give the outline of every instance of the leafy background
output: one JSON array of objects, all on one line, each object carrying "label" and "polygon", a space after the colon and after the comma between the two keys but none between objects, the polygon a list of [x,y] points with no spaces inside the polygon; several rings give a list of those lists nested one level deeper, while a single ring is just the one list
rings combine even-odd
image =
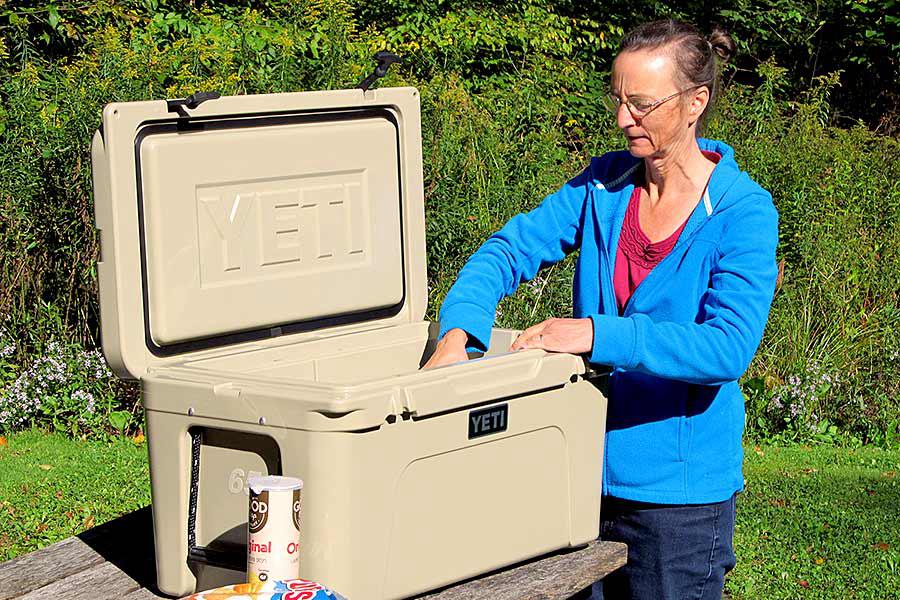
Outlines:
[{"label": "leafy background", "polygon": [[[381,85],[415,85],[422,98],[431,319],[464,260],[512,215],[532,207],[597,154],[622,147],[621,136],[599,102],[619,38],[636,23],[665,16],[683,17],[706,29],[719,22],[737,38],[741,55],[722,73],[727,87],[708,134],[735,146],[739,163],[774,196],[780,213],[783,277],[761,349],[742,382],[747,398],[749,435],[755,438],[900,444],[900,309],[897,302],[900,277],[900,167],[897,136],[900,111],[900,10],[896,1],[739,0],[729,3],[682,2],[676,9],[659,2],[535,2],[299,0],[237,1],[100,0],[91,2],[0,1],[0,434],[36,424],[79,436],[107,436],[141,426],[135,387],[113,379],[97,356],[99,318],[94,267],[99,245],[92,222],[89,143],[106,102],[181,97],[201,89],[240,94],[350,87],[371,69],[373,52],[387,48],[405,57]],[[546,270],[500,305],[499,324],[515,327],[570,313],[573,261],[566,260]]]}]

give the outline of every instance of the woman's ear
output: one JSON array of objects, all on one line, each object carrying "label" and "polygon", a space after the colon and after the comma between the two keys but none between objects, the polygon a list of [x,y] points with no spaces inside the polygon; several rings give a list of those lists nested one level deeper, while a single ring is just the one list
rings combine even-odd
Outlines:
[{"label": "woman's ear", "polygon": [[710,93],[708,86],[700,86],[695,90],[693,95],[689,97],[688,113],[689,117],[689,124],[692,125],[698,120],[703,113],[709,103]]}]

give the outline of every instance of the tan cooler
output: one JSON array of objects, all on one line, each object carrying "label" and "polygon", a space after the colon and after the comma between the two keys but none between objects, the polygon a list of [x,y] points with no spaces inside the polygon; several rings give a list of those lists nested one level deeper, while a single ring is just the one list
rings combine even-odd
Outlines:
[{"label": "tan cooler", "polygon": [[490,351],[482,358],[429,371],[418,370],[433,350],[437,327],[425,320],[427,289],[419,96],[413,88],[388,88],[108,104],[92,147],[96,218],[101,237],[99,273],[104,354],[118,375],[141,380],[149,446],[158,582],[160,590],[174,596],[244,580],[246,567],[247,477],[256,474],[283,474],[304,479],[300,576],[326,585],[354,600],[402,598],[555,550],[583,544],[597,537],[606,403],[599,378],[579,356],[534,350],[507,353],[514,331],[494,329]]}]

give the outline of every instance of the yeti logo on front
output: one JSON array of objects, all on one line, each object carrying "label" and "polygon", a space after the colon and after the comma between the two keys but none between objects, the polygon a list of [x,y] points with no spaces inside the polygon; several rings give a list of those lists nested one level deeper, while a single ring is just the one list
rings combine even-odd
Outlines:
[{"label": "yeti logo on front", "polygon": [[476,410],[469,412],[468,431],[468,438],[471,439],[489,434],[502,432],[507,430],[508,418],[508,404],[503,404],[483,409]]},{"label": "yeti logo on front", "polygon": [[326,269],[361,263],[366,260],[368,242],[365,170],[311,176],[199,186],[196,192],[200,273],[201,286],[233,283],[246,280],[281,276],[286,272]]}]

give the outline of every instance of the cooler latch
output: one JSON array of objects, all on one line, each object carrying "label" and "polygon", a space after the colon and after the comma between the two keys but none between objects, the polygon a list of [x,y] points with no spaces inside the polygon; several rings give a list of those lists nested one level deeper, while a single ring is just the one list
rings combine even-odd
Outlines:
[{"label": "cooler latch", "polygon": [[585,371],[581,376],[583,379],[592,380],[606,378],[612,373],[612,368],[608,366],[604,365],[593,364],[588,361],[586,357],[582,357]]},{"label": "cooler latch", "polygon": [[182,116],[188,116],[185,109],[195,109],[203,102],[220,98],[221,93],[213,91],[196,92],[185,98],[181,99],[166,100],[169,112],[175,112]]},{"label": "cooler latch", "polygon": [[380,51],[375,54],[377,65],[372,73],[358,83],[356,87],[364,91],[368,90],[371,85],[378,79],[386,75],[390,66],[395,63],[402,63],[401,59],[398,55],[385,51]]}]

